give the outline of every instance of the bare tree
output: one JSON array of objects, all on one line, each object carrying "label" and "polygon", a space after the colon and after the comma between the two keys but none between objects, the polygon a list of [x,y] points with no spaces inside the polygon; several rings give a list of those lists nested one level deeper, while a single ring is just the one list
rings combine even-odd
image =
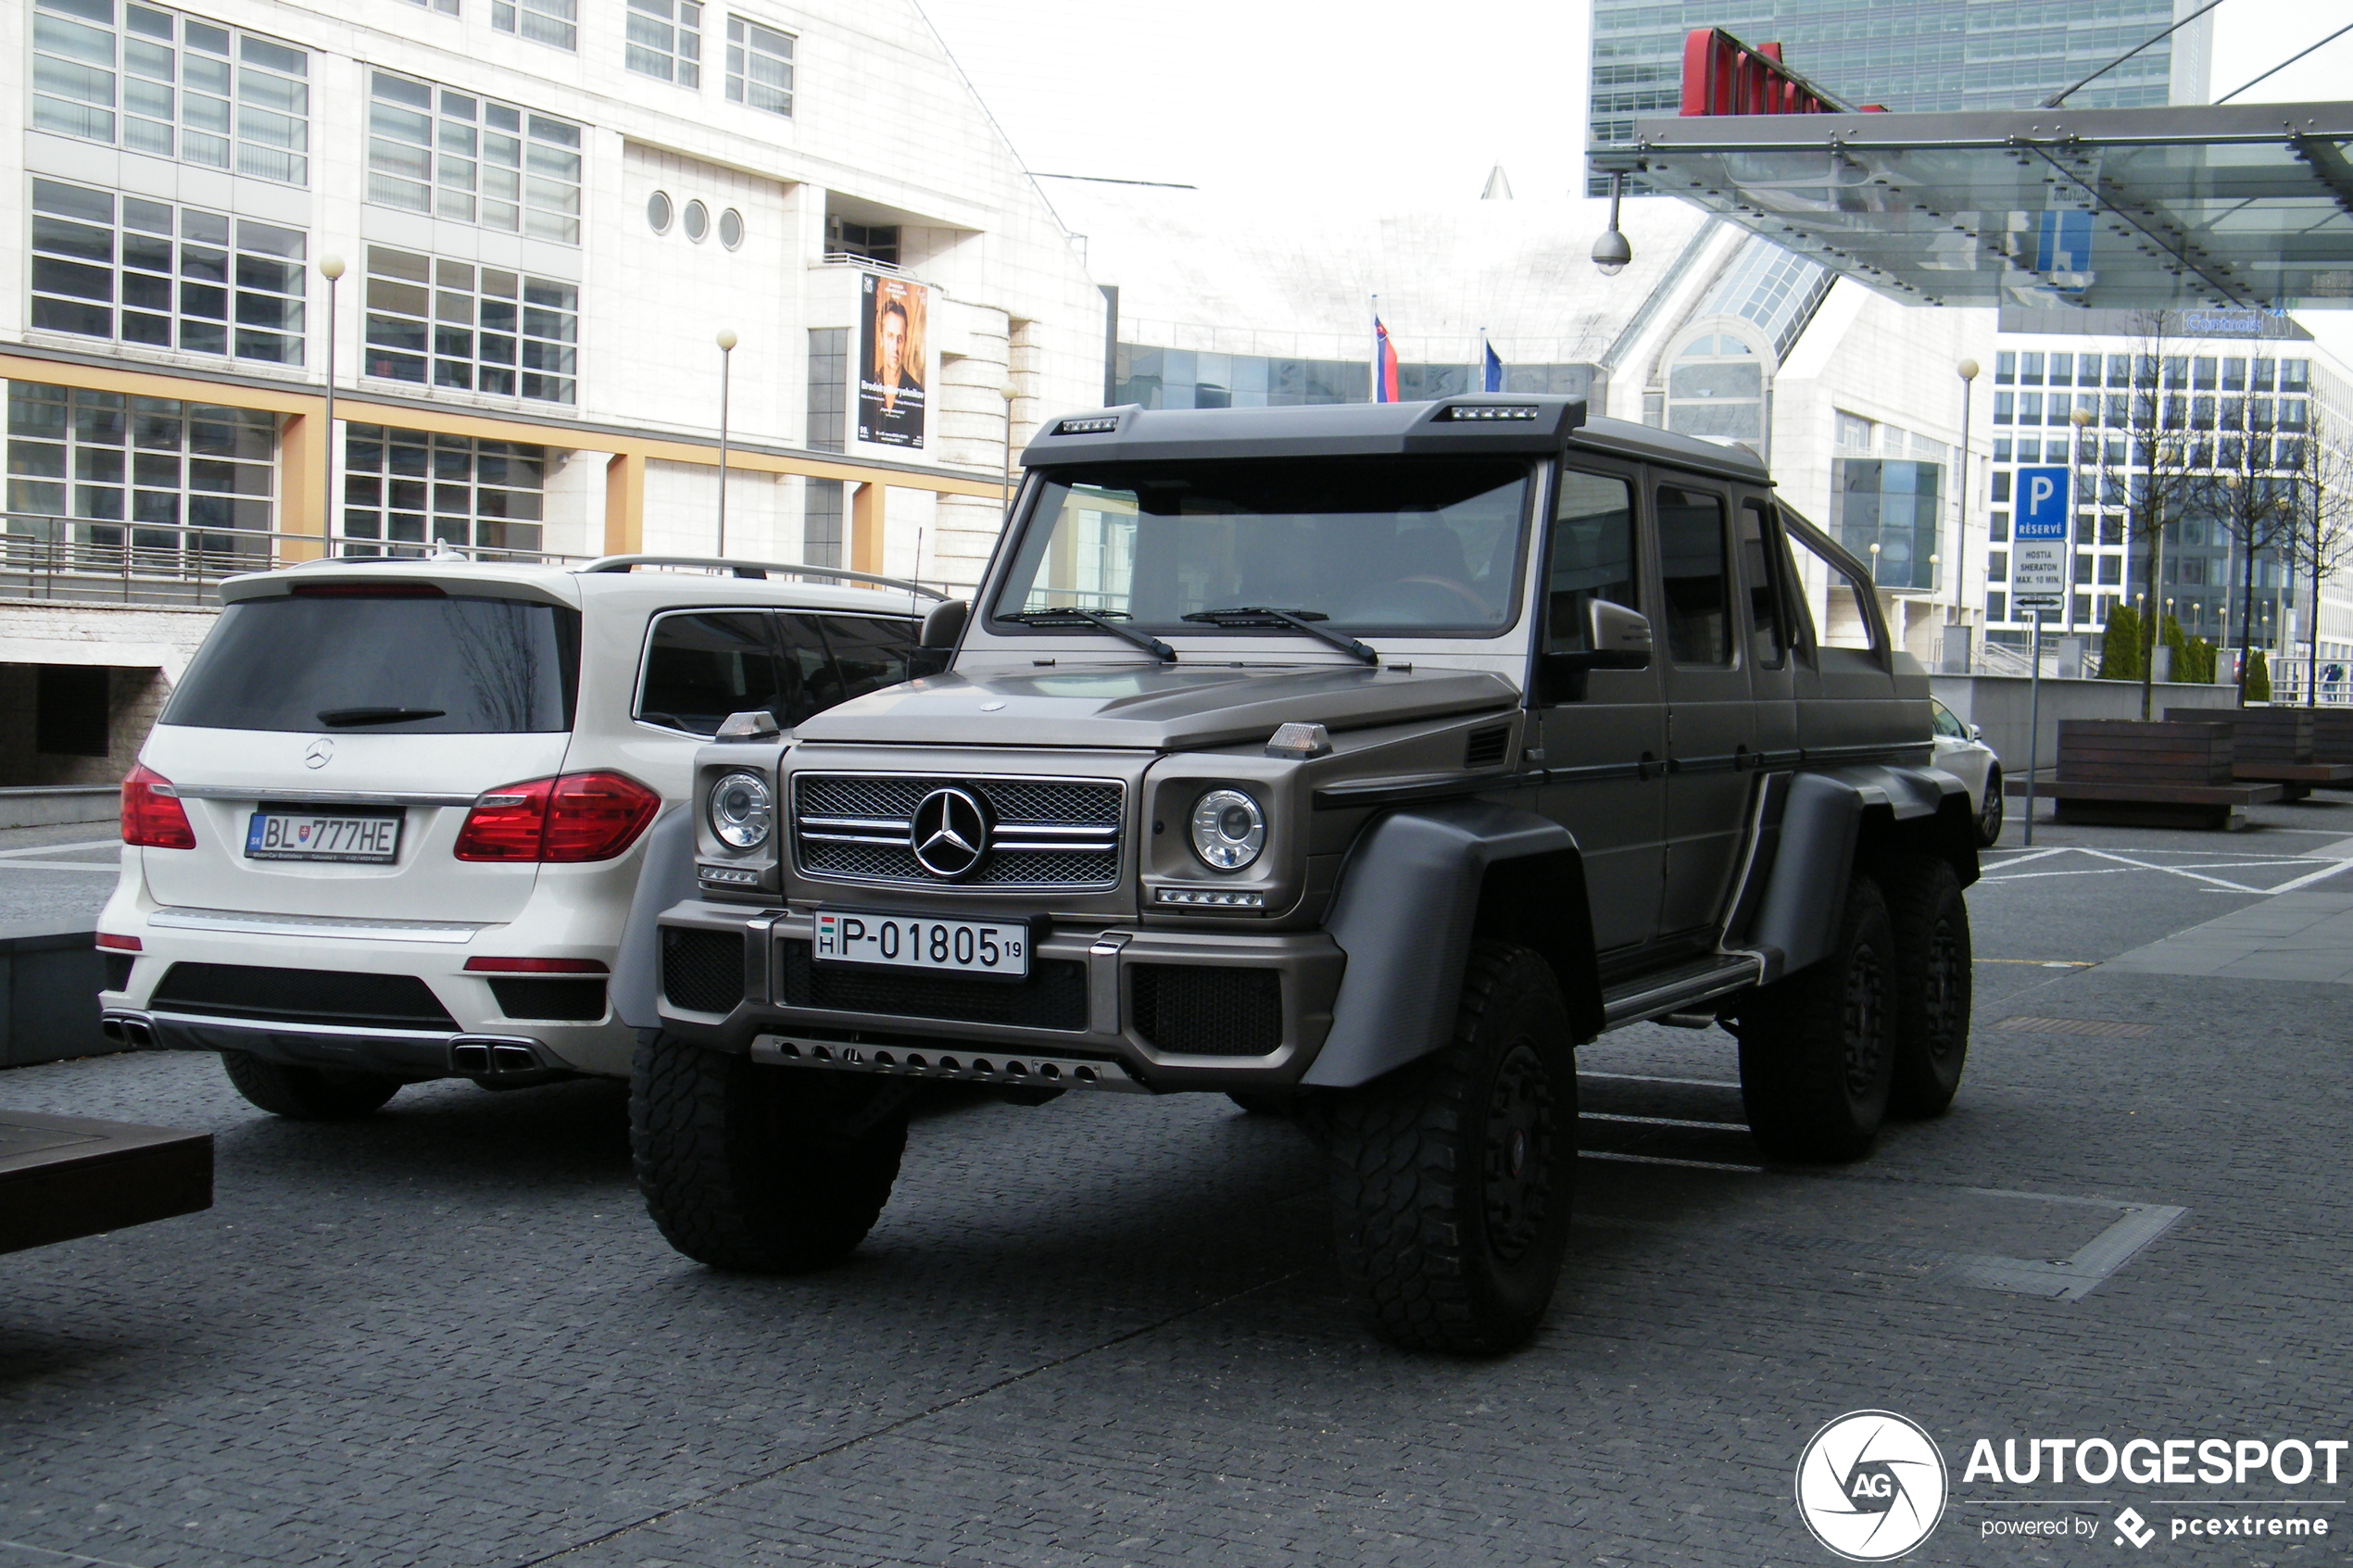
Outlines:
[{"label": "bare tree", "polygon": [[2307,706],[2318,704],[2321,585],[2353,563],[2353,454],[2342,444],[2351,433],[2338,428],[2334,414],[2323,406],[2316,387],[2309,402],[2304,431],[2280,436],[2280,467],[2289,472],[2289,525],[2279,546],[2283,560],[2293,578],[2309,583],[2310,597],[2307,688]]},{"label": "bare tree", "polygon": [[[2251,398],[2222,398],[2209,467],[2196,475],[2187,499],[2189,515],[2211,523],[2228,542],[2244,573],[2239,618],[2238,701],[2244,706],[2253,638],[2253,614],[2257,559],[2266,551],[2284,552],[2296,522],[2292,477],[2275,466],[2271,430],[2248,411],[2258,406]],[[2192,460],[2209,456],[2204,449],[2208,438],[2202,433],[2193,440]]]},{"label": "bare tree", "polygon": [[2187,357],[2194,345],[2180,333],[2176,317],[2160,310],[2141,313],[2135,320],[2129,390],[2108,390],[2105,424],[2111,431],[2121,429],[2127,448],[2122,465],[2109,465],[2104,449],[2101,474],[2103,492],[2124,491],[2128,546],[2141,546],[2148,594],[2145,612],[2141,616],[2142,720],[2152,718],[2155,637],[2159,633],[2164,533],[2166,525],[2185,516],[2195,495],[2198,478],[2190,466]]}]

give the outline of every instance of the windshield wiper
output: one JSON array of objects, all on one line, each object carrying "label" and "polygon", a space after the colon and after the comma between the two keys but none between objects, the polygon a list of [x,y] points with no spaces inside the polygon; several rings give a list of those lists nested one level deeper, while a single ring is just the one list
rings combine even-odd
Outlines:
[{"label": "windshield wiper", "polygon": [[1164,662],[1176,662],[1177,656],[1170,646],[1156,638],[1116,624],[1111,618],[1114,614],[1125,617],[1126,612],[1100,612],[1076,607],[1053,607],[1045,608],[999,615],[995,619],[1013,621],[1031,626],[1086,624],[1113,635],[1153,656]]},{"label": "windshield wiper", "polygon": [[1181,618],[1189,622],[1206,622],[1222,627],[1282,626],[1315,639],[1367,663],[1378,665],[1380,658],[1373,647],[1351,636],[1312,623],[1330,619],[1325,612],[1304,609],[1285,609],[1264,607],[1239,607],[1189,613]]},{"label": "windshield wiper", "polygon": [[321,710],[315,715],[319,722],[328,727],[346,727],[422,721],[446,716],[446,710],[398,707],[355,707]]}]

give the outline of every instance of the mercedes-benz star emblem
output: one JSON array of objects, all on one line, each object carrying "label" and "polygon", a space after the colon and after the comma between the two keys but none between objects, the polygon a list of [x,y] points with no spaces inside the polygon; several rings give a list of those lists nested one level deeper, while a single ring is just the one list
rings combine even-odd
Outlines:
[{"label": "mercedes-benz star emblem", "polygon": [[312,742],[305,751],[303,759],[307,767],[314,770],[323,767],[331,760],[334,749],[332,738],[322,737]]},{"label": "mercedes-benz star emblem", "polygon": [[911,822],[911,847],[918,862],[936,876],[952,880],[967,875],[978,866],[988,848],[988,822],[983,806],[972,793],[958,787],[944,787],[931,792],[918,804]]}]

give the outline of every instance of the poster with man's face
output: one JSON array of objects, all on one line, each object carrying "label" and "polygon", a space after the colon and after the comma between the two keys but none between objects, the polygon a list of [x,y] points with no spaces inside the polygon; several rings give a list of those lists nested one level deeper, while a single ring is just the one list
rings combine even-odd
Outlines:
[{"label": "poster with man's face", "polygon": [[862,274],[863,315],[857,408],[857,436],[862,442],[921,449],[925,444],[927,290],[925,285],[897,278]]}]

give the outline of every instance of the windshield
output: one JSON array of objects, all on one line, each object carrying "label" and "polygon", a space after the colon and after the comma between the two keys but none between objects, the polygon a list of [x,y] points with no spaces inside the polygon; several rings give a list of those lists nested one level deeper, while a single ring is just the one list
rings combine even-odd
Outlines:
[{"label": "windshield", "polygon": [[1186,617],[1246,608],[1281,609],[1336,632],[1482,637],[1506,629],[1516,617],[1529,466],[1517,459],[1382,457],[1121,465],[1056,470],[1038,495],[992,615],[1000,633],[1014,630],[1013,617],[1060,609],[1091,610],[1155,635],[1299,635],[1279,622],[1227,628]]},{"label": "windshield", "polygon": [[577,613],[543,603],[431,594],[296,594],[231,603],[193,661],[159,721],[170,725],[250,731],[425,734],[562,733],[571,727],[579,640]]}]

